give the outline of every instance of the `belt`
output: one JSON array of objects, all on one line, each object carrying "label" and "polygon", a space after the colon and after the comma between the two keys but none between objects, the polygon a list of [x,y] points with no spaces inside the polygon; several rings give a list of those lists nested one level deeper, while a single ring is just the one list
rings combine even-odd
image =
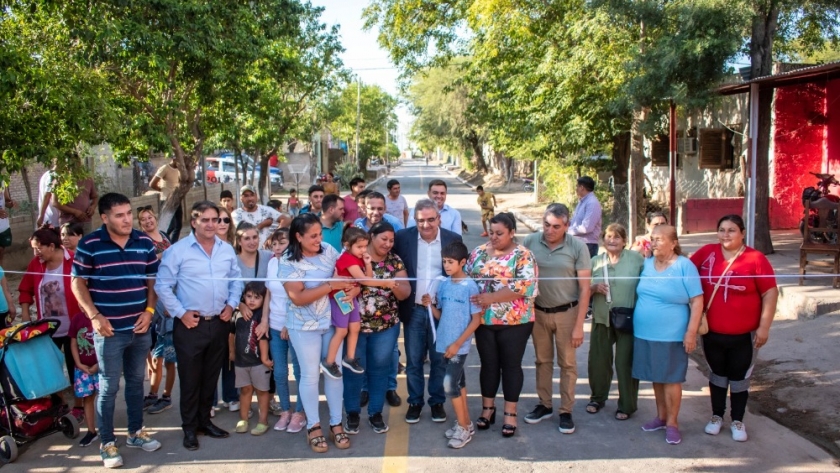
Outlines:
[{"label": "belt", "polygon": [[199,322],[203,321],[208,322],[217,320],[221,320],[219,316],[217,315],[213,315],[209,316],[198,316]]},{"label": "belt", "polygon": [[536,309],[541,311],[545,313],[555,313],[564,312],[578,305],[578,301],[573,301],[569,303],[562,305],[549,308],[545,308],[535,304]]}]

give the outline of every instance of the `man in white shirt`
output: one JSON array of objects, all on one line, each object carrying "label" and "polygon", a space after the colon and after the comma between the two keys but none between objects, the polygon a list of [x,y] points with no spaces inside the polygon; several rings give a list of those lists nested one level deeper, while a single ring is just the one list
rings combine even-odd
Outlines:
[{"label": "man in white shirt", "polygon": [[401,190],[401,186],[399,180],[393,179],[387,182],[388,195],[386,197],[386,214],[391,215],[401,222],[404,228],[408,221],[408,205],[406,199],[400,194]]},{"label": "man in white shirt", "polygon": [[39,195],[38,199],[39,207],[39,216],[36,223],[36,229],[46,224],[54,228],[59,228],[59,211],[51,205],[52,195],[52,188],[53,174],[56,166],[54,165],[42,175],[39,181]]},{"label": "man in white shirt", "polygon": [[[440,228],[462,235],[462,220],[459,211],[445,204],[448,190],[447,185],[443,180],[437,179],[430,182],[428,188],[428,196],[436,205],[439,213],[440,221]],[[412,219],[407,226],[412,227],[417,225]]]},{"label": "man in white shirt", "polygon": [[243,221],[253,224],[258,228],[260,236],[260,248],[264,245],[265,241],[270,237],[271,233],[281,222],[284,216],[281,212],[264,205],[257,204],[257,194],[253,187],[249,185],[245,185],[240,190],[240,201],[241,207],[234,210],[231,216],[233,220],[233,224],[237,226]]}]

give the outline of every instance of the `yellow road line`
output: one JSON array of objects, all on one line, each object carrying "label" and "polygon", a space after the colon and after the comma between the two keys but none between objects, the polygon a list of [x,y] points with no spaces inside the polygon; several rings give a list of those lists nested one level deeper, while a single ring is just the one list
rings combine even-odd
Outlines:
[{"label": "yellow road line", "polygon": [[408,471],[410,426],[404,420],[408,405],[407,398],[406,376],[401,374],[398,378],[398,385],[397,390],[403,399],[403,403],[398,407],[389,407],[389,430],[386,436],[382,467],[382,473],[400,473]]}]

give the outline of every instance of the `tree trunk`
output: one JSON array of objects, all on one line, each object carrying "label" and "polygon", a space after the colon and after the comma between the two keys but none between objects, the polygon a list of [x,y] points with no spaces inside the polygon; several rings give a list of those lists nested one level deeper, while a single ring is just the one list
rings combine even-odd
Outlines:
[{"label": "tree trunk", "polygon": [[475,169],[477,172],[486,174],[488,170],[487,166],[484,160],[483,151],[480,140],[477,133],[475,131],[471,130],[467,140],[473,152],[473,161],[475,165]]},{"label": "tree trunk", "polygon": [[[29,205],[29,214],[32,222],[37,228],[37,217],[35,209],[37,209],[41,202],[36,202],[33,198],[32,191],[29,179],[28,174],[27,168],[25,166],[20,169],[21,176],[23,180],[25,189],[29,202],[39,204],[37,205]],[[45,172],[50,172],[49,169]],[[41,198],[40,193],[38,198]]]},{"label": "tree trunk", "polygon": [[[772,113],[773,89],[759,91],[758,129],[756,158],[756,180],[755,227],[755,248],[765,254],[774,253],[770,232],[769,211],[770,190],[769,185],[769,156]],[[776,33],[779,14],[779,8],[776,1],[771,1],[766,4],[757,1],[755,14],[752,25],[752,34],[750,46],[751,68],[751,78],[754,79],[772,74],[773,45]]]},{"label": "tree trunk", "polygon": [[628,207],[628,174],[630,162],[631,140],[631,135],[629,131],[615,135],[612,140],[612,157],[615,164],[613,171],[613,182],[614,190],[613,195],[612,214],[611,218],[612,222],[619,223],[626,227],[628,226],[629,220],[627,211]]},{"label": "tree trunk", "polygon": [[258,161],[260,166],[259,181],[259,188],[258,186],[260,203],[265,204],[270,199],[271,195],[270,187],[270,183],[268,182],[270,175],[269,164],[268,166],[270,155],[267,153],[263,153],[262,150],[258,150],[255,156],[255,161]]},{"label": "tree trunk", "polygon": [[645,234],[644,219],[645,204],[644,191],[644,167],[645,163],[644,150],[644,138],[638,126],[645,120],[647,113],[646,108],[635,112],[633,123],[631,127],[631,147],[628,168],[628,240],[633,241],[637,235]]}]

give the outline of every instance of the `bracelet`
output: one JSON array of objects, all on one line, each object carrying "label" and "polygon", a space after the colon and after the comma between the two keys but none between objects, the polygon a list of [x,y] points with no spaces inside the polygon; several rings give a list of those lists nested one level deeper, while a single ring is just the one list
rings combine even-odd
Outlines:
[{"label": "bracelet", "polygon": [[100,314],[102,313],[98,312],[91,317],[89,315],[89,320],[94,320],[98,315],[102,315]]},{"label": "bracelet", "polygon": [[151,313],[154,317],[155,313],[155,309],[153,307],[149,307],[147,306],[145,310],[145,311]]}]

